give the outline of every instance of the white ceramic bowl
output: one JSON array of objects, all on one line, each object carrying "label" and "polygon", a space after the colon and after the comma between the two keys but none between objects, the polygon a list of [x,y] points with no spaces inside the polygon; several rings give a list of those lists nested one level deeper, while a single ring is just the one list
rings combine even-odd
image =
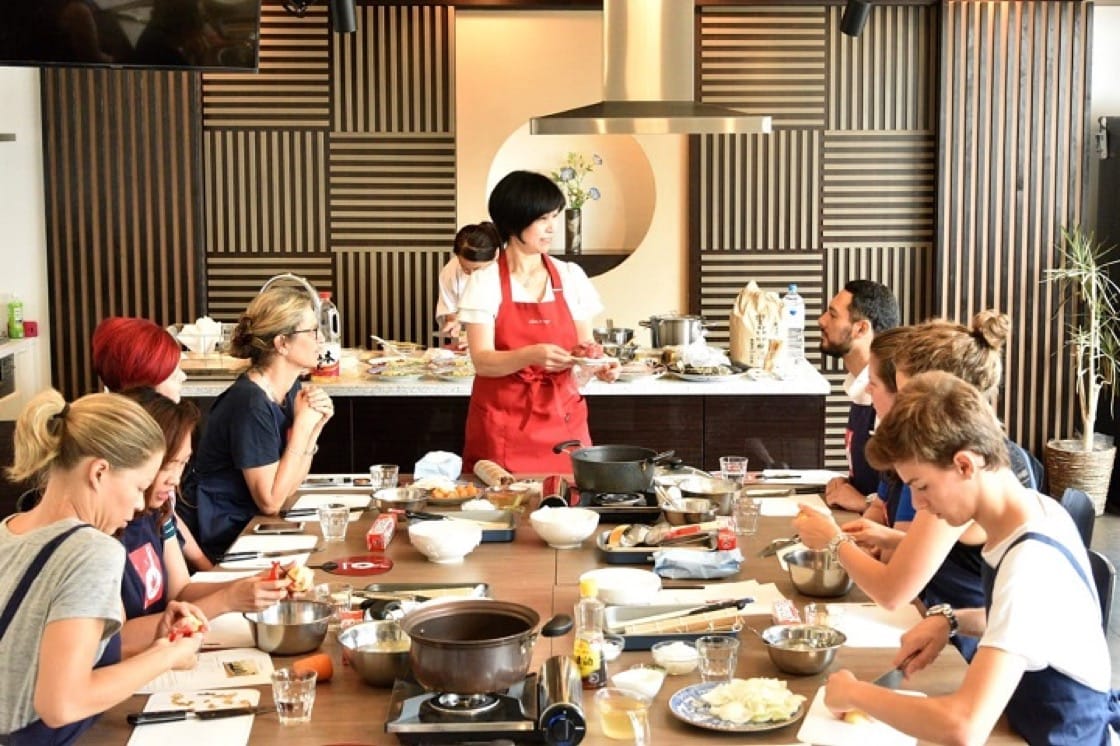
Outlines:
[{"label": "white ceramic bowl", "polygon": [[537,534],[551,547],[561,549],[578,548],[584,541],[593,534],[598,524],[599,516],[597,512],[585,508],[571,507],[544,507],[530,513],[530,521]]},{"label": "white ceramic bowl", "polygon": [[654,644],[651,649],[651,653],[655,662],[665,668],[670,675],[680,675],[690,673],[696,669],[699,661],[699,655],[693,643],[688,641],[670,641],[666,640]]},{"label": "white ceramic bowl", "polygon": [[594,578],[598,591],[598,598],[608,605],[647,605],[653,602],[655,596],[661,588],[661,578],[652,571],[630,568],[601,568],[583,573],[580,577],[581,582],[584,578]]},{"label": "white ceramic bowl", "polygon": [[477,524],[465,521],[445,520],[414,521],[409,527],[409,537],[412,544],[431,561],[443,564],[462,562],[464,557],[478,546],[482,537],[482,528]]}]

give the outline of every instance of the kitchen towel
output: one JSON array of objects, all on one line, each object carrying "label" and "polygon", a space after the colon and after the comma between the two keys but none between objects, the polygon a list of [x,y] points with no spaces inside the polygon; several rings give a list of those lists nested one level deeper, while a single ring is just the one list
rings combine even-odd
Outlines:
[{"label": "kitchen towel", "polygon": [[430,477],[442,477],[452,480],[458,480],[462,472],[462,458],[458,455],[451,452],[441,451],[433,451],[427,453],[416,462],[413,471],[414,480]]},{"label": "kitchen towel", "polygon": [[[225,746],[235,746],[248,743],[255,715],[242,716],[204,721],[195,719],[135,726],[126,746],[198,746],[202,744],[221,744]],[[231,689],[220,692],[165,692],[152,694],[143,711],[157,711],[187,709],[200,710],[241,707],[257,707],[260,699],[260,691],[253,689]]]},{"label": "kitchen towel", "polygon": [[[797,734],[799,740],[819,746],[911,746],[917,742],[916,738],[904,734],[877,720],[855,724],[848,723],[834,716],[824,703],[825,690],[822,686],[817,692]],[[914,692],[899,692],[919,696],[925,696]]]}]

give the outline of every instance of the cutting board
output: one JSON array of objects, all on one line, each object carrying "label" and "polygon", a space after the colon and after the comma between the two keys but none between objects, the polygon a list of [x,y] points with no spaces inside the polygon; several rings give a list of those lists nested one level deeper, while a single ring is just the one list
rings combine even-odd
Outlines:
[{"label": "cutting board", "polygon": [[[235,746],[248,743],[255,715],[247,715],[206,721],[191,719],[181,721],[135,726],[127,746],[198,746],[202,744],[221,744],[225,746]],[[165,692],[153,694],[144,707],[145,711],[188,709],[207,709],[219,707],[258,706],[261,692],[255,689],[231,689],[220,692]]]},{"label": "cutting board", "polygon": [[[371,502],[370,494],[350,494],[322,493],[316,492],[300,496],[288,510],[303,509],[315,510],[320,506],[328,504],[342,504],[348,507],[367,508]],[[318,512],[313,512],[304,516],[294,517],[284,517],[287,521],[295,523],[306,522],[319,522]],[[361,516],[361,512],[350,512],[349,521],[355,523]]]},{"label": "cutting board", "polygon": [[[797,734],[798,740],[818,746],[913,746],[917,742],[916,738],[904,734],[879,721],[873,720],[865,723],[851,724],[835,717],[824,704],[824,686],[818,690]],[[920,693],[910,692],[899,692],[919,696],[925,696]]]},{"label": "cutting board", "polygon": [[[313,535],[243,535],[237,539],[227,552],[258,551],[279,551],[291,549],[312,549],[317,543],[320,537]],[[310,550],[306,553],[294,554],[273,558],[247,559],[221,563],[221,567],[232,570],[262,568],[268,568],[274,560],[286,565],[292,563],[307,564],[310,556]]]}]

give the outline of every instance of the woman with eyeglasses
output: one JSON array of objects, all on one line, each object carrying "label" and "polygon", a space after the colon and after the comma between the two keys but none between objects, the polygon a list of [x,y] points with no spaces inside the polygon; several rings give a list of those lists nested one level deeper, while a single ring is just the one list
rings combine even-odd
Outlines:
[{"label": "woman with eyeglasses", "polygon": [[194,469],[185,481],[184,494],[177,507],[211,561],[222,555],[256,513],[275,515],[308,474],[321,430],[334,413],[333,404],[324,390],[312,385],[301,386],[300,375],[316,368],[320,346],[319,325],[313,300],[303,289],[272,287],[257,295],[239,320],[230,341],[230,355],[251,361],[248,370],[217,398],[208,416],[195,456]]}]

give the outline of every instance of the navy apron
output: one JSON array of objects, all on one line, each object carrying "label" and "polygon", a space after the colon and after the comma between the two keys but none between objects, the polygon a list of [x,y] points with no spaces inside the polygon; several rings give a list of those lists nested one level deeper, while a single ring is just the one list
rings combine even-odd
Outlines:
[{"label": "navy apron", "polygon": [[[1111,742],[1110,727],[1120,729],[1120,706],[1115,693],[1097,691],[1050,667],[1037,671],[1025,672],[1007,704],[1006,713],[1011,727],[1030,744],[1058,746],[1108,746]],[[1034,532],[1027,532],[1014,541],[1003,556],[1019,543],[1029,539],[1042,542],[1057,549],[1075,569],[1093,597],[1097,596],[1095,587],[1067,547],[1049,536]],[[993,570],[986,562],[982,567],[985,598],[985,610],[990,611],[995,579],[1003,559]]]},{"label": "navy apron", "polygon": [[[0,734],[0,744],[7,746],[64,746],[71,744],[96,721],[96,715],[56,728],[49,727],[41,719],[5,736]],[[58,547],[74,533],[80,529],[89,527],[88,524],[80,524],[55,537],[42,548],[22,576],[0,618],[0,639],[4,635],[18,611],[20,601],[25,598],[31,585]],[[120,662],[122,655],[121,639],[119,634],[114,634],[94,668],[110,665]]]}]

